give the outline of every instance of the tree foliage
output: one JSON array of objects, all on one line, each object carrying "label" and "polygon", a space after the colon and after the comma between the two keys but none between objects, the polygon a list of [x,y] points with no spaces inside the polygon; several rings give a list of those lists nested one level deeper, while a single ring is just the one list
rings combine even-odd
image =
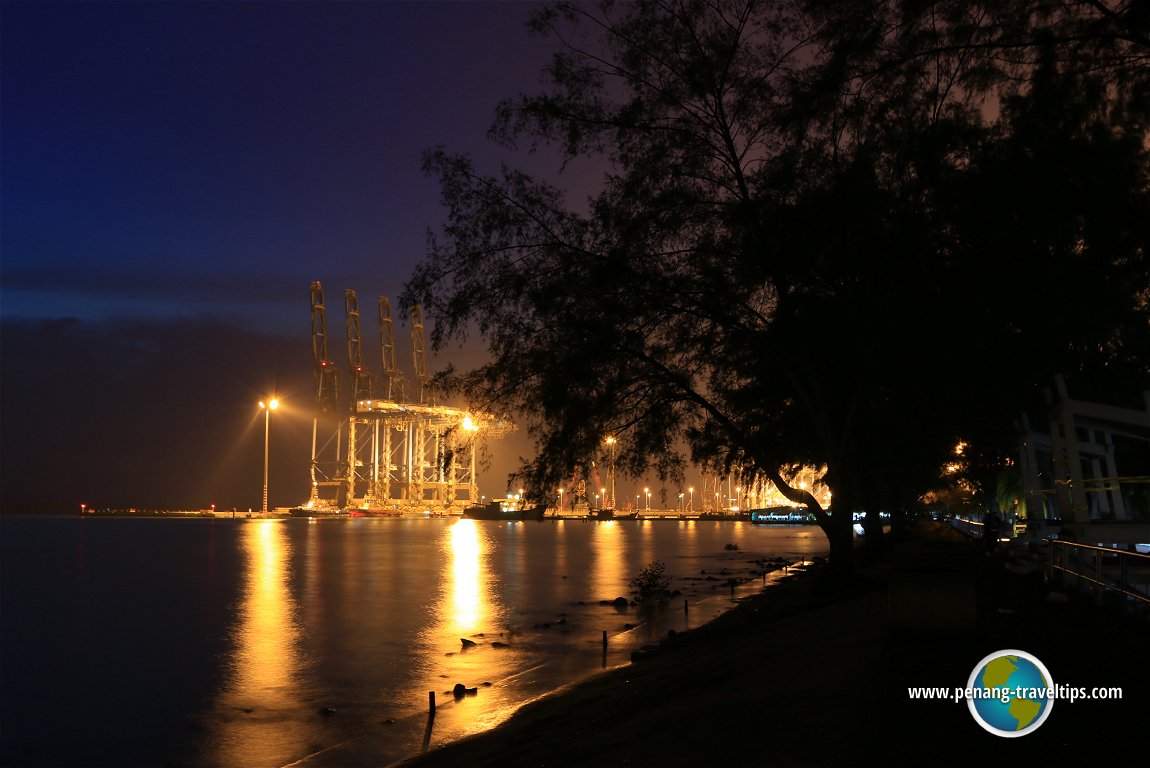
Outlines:
[{"label": "tree foliage", "polygon": [[[534,31],[560,42],[543,92],[500,104],[491,135],[506,144],[551,142],[569,159],[595,157],[608,169],[583,213],[567,205],[562,190],[510,168],[491,176],[442,149],[427,153],[426,170],[440,178],[449,220],[408,284],[405,301],[423,303],[435,320],[437,345],[474,327],[490,343],[491,364],[446,378],[474,400],[527,411],[540,450],[523,475],[540,497],[611,434],[620,436],[620,463],[636,474],[653,461],[664,476],[682,472],[684,439],[694,460],[770,479],[792,500],[809,505],[831,540],[832,560],[849,557],[852,512],[903,507],[938,480],[937,470],[960,436],[1000,455],[1009,447],[1012,419],[1055,370],[1110,384],[1144,377],[1150,312],[1146,251],[1148,232],[1146,24],[1133,4],[966,2],[759,3],[749,0],[550,4],[535,17]],[[831,509],[784,483],[779,469],[795,462],[826,463]]]}]

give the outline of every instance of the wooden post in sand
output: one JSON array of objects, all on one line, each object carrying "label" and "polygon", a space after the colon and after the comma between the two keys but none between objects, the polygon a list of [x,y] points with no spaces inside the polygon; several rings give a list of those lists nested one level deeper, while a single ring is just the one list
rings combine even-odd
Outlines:
[{"label": "wooden post in sand", "polygon": [[422,753],[427,753],[430,743],[435,715],[436,710],[435,699],[435,691],[429,691],[429,712],[421,749]]}]

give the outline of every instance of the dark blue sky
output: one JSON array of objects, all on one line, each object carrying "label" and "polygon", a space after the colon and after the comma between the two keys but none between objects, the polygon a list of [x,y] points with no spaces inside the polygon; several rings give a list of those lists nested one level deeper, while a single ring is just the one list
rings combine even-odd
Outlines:
[{"label": "dark blue sky", "polygon": [[308,281],[321,278],[330,289],[355,288],[367,297],[394,293],[423,249],[426,228],[439,220],[438,189],[419,170],[420,152],[438,144],[495,158],[484,136],[498,99],[535,88],[547,48],[522,27],[533,6],[525,3],[272,2],[3,3],[3,311],[6,316],[62,317],[221,315],[263,330],[294,331],[305,327]]},{"label": "dark blue sky", "polygon": [[[278,464],[273,456],[272,504],[298,503],[305,492],[311,378],[308,283],[318,278],[326,286],[332,338],[341,339],[343,290],[355,288],[369,318],[379,294],[395,297],[441,217],[437,184],[420,173],[420,152],[438,145],[473,155],[489,171],[509,155],[485,139],[498,100],[537,89],[550,44],[529,35],[524,25],[534,3],[265,2],[25,3],[0,3],[2,183],[0,293],[3,321],[3,507],[57,509],[78,503],[258,506],[261,436],[252,432],[252,405],[264,390],[276,386],[300,405],[295,426],[285,413]],[[496,461],[494,477],[514,463],[513,456]]]}]

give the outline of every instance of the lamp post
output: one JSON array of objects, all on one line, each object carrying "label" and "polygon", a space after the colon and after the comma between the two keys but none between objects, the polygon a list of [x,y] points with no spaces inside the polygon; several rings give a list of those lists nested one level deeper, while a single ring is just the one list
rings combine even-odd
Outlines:
[{"label": "lamp post", "polygon": [[265,414],[264,467],[262,501],[262,513],[266,515],[268,512],[268,482],[270,417],[271,411],[276,410],[279,405],[279,400],[273,397],[266,402],[260,400],[259,405]]},{"label": "lamp post", "polygon": [[693,497],[694,489],[692,485],[689,489],[690,496],[688,509],[693,510]]},{"label": "lamp post", "polygon": [[644,492],[646,496],[646,511],[649,512],[650,510],[650,491],[649,487],[645,487]]},{"label": "lamp post", "polygon": [[564,491],[563,487],[558,489],[559,505],[559,512],[562,513],[563,511],[563,497]]},{"label": "lamp post", "polygon": [[610,458],[608,468],[608,476],[610,488],[609,506],[614,509],[616,505],[615,470],[615,447],[618,440],[613,436],[608,436],[605,441],[609,448]]}]

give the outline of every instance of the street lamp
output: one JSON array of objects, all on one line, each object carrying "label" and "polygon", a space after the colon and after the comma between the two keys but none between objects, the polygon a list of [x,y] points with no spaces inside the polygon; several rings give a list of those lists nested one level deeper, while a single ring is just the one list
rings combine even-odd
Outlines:
[{"label": "street lamp", "polygon": [[645,487],[644,492],[646,496],[646,511],[650,512],[650,492],[649,487]]},{"label": "street lamp", "polygon": [[265,413],[264,469],[263,482],[262,505],[261,512],[266,515],[268,511],[268,482],[270,418],[271,411],[276,410],[279,406],[279,400],[273,396],[268,402],[260,401],[259,406]]},{"label": "street lamp", "polygon": [[613,436],[607,436],[604,442],[609,446],[610,458],[608,469],[608,475],[610,487],[610,499],[609,504],[612,509],[616,506],[615,469],[615,447],[617,443],[617,439]]},{"label": "street lamp", "polygon": [[693,509],[693,496],[694,490],[693,486],[689,487],[690,499],[690,501],[688,509],[694,510]]},{"label": "street lamp", "polygon": [[563,487],[558,489],[559,503],[559,512],[562,513],[563,509],[563,497],[564,491]]}]

